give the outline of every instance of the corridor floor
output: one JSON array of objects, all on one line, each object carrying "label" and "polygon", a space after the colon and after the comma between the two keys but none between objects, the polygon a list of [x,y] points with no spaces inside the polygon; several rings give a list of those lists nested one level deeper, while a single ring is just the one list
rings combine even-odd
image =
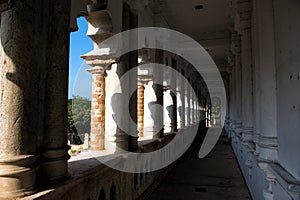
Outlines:
[{"label": "corridor floor", "polygon": [[194,143],[191,147],[179,161],[151,195],[149,200],[225,200],[236,200],[251,199],[247,188],[230,145],[228,138],[223,133],[217,144],[209,155],[204,159],[200,159],[197,157],[201,142],[199,136],[196,138]]}]

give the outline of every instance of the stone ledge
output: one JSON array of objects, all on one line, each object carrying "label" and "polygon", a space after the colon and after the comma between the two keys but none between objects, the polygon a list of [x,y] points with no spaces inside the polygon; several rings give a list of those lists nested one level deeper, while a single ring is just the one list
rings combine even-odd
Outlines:
[{"label": "stone ledge", "polygon": [[78,185],[85,181],[86,178],[96,173],[105,173],[106,170],[111,170],[103,164],[101,163],[97,160],[96,159],[86,155],[84,151],[82,154],[79,154],[75,156],[70,159],[69,164],[69,172],[71,176],[69,179],[63,182],[57,184],[49,185],[48,187],[40,188],[40,191],[34,194],[20,199],[24,200],[39,199],[59,199],[59,195],[60,196],[66,193],[71,190]]},{"label": "stone ledge", "polygon": [[295,178],[290,174],[283,168],[278,164],[269,164],[269,169],[273,174],[274,175],[276,180],[283,188],[283,189],[296,199],[300,199],[300,181]]},{"label": "stone ledge", "polygon": [[254,145],[251,143],[246,143],[241,141],[239,137],[233,135],[232,140],[232,145],[235,154],[238,161],[244,177],[247,183],[249,189],[254,199],[262,199],[266,198],[275,199],[296,200],[300,200],[300,182],[293,177],[285,170],[279,165],[274,163],[262,161],[256,156],[254,154]]}]

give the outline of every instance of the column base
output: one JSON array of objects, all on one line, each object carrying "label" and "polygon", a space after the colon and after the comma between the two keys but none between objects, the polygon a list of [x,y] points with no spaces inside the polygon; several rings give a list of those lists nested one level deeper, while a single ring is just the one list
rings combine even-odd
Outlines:
[{"label": "column base", "polygon": [[144,135],[143,140],[148,139],[158,139],[163,137],[163,133],[166,132],[166,131],[163,126],[154,126],[152,127],[144,127]]},{"label": "column base", "polygon": [[68,153],[68,151],[70,147],[68,145],[67,147],[59,149],[51,149],[47,150],[42,153],[41,171],[42,177],[42,181],[46,183],[55,183],[68,179],[70,175],[69,176],[68,169],[68,162],[67,162],[70,157]]},{"label": "column base", "polygon": [[91,136],[90,149],[96,151],[100,151],[105,149],[105,136],[100,134],[96,135],[97,134],[90,134]]},{"label": "column base", "polygon": [[259,148],[259,152],[258,156],[259,160],[266,161],[277,162],[278,160],[278,151],[277,138],[273,138],[263,137],[261,136],[260,135],[258,144]]},{"label": "column base", "polygon": [[256,145],[254,155],[257,156],[259,155],[259,144],[258,146],[259,142],[260,133],[255,133],[253,137],[253,141],[255,144]]},{"label": "column base", "polygon": [[138,137],[130,136],[129,137],[129,149],[131,152],[135,152],[139,150],[138,141]]},{"label": "column base", "polygon": [[0,199],[11,199],[28,195],[35,193],[37,189],[37,173],[38,167],[37,163],[38,155],[23,155],[21,156],[12,156],[0,157]]},{"label": "column base", "polygon": [[253,140],[253,127],[243,127],[242,134],[242,141],[245,142],[252,142]]},{"label": "column base", "polygon": [[234,133],[236,137],[241,138],[242,136],[242,131],[243,133],[242,127],[242,123],[240,122],[236,122],[234,125],[235,129],[234,127],[233,132]]},{"label": "column base", "polygon": [[118,134],[107,136],[106,142],[105,140],[106,146],[105,144],[107,152],[116,153],[121,153],[129,150],[129,136],[127,134],[123,133],[116,133]]}]

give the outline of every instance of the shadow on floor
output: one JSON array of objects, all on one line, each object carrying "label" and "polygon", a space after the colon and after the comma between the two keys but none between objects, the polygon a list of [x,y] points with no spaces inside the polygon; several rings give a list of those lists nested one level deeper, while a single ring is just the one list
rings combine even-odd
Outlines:
[{"label": "shadow on floor", "polygon": [[228,139],[226,135],[222,134],[217,144],[209,155],[202,159],[198,159],[198,153],[204,137],[203,130],[202,129],[202,134],[198,134],[194,142],[187,152],[183,155],[170,172],[151,195],[149,200],[199,200],[197,199],[206,200],[238,200],[251,199],[247,188],[236,160]]}]

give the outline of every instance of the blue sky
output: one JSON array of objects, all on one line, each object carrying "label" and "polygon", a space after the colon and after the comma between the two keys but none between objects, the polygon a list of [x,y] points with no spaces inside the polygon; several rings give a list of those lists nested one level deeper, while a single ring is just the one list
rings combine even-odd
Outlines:
[{"label": "blue sky", "polygon": [[80,56],[87,53],[93,49],[93,45],[91,39],[86,36],[87,29],[87,25],[86,20],[82,17],[77,18],[77,22],[79,29],[77,32],[72,32],[70,39],[70,49],[69,72],[69,90],[68,97],[70,98],[74,95],[78,95],[90,98],[91,92],[91,74],[85,71],[90,67],[86,66],[85,62]]}]

